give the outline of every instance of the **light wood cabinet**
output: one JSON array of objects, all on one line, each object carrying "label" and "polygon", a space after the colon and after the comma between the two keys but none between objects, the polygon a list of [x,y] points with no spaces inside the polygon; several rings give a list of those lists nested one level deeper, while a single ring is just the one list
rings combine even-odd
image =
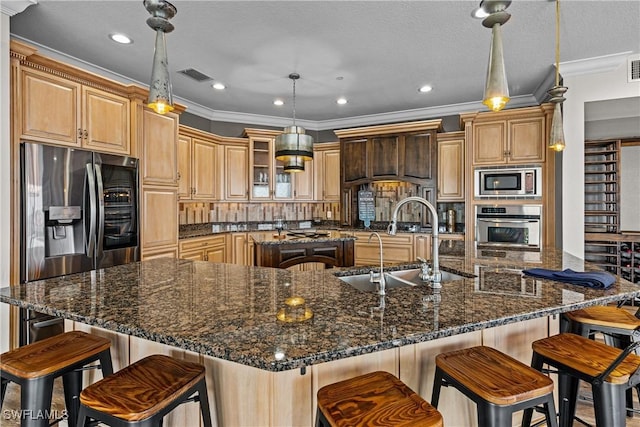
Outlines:
[{"label": "light wood cabinet", "polygon": [[141,242],[143,257],[149,252],[154,252],[154,248],[175,247],[178,243],[178,224],[177,189],[170,187],[143,187],[141,202],[141,215],[140,220],[142,231],[142,237]]},{"label": "light wood cabinet", "polygon": [[178,247],[172,247],[167,249],[153,250],[149,250],[143,253],[141,259],[142,261],[155,259],[162,258],[178,258]]},{"label": "light wood cabinet", "polygon": [[253,265],[253,243],[249,241],[248,233],[243,232],[235,232],[228,235],[227,243],[228,245],[228,262],[240,265]]},{"label": "light wood cabinet", "polygon": [[481,165],[522,164],[544,162],[546,150],[545,123],[544,117],[532,117],[530,118],[517,118],[475,123],[473,130],[473,165]]},{"label": "light wood cabinet", "polygon": [[294,199],[294,195],[293,191],[294,185],[295,174],[284,172],[284,162],[275,159],[275,137],[282,131],[273,131],[254,129],[244,129],[249,138],[249,182],[250,190],[249,199],[257,201],[281,200],[285,201]]},{"label": "light wood cabinet", "polygon": [[219,235],[215,235],[181,240],[179,244],[179,258],[184,259],[204,261],[224,263],[227,262],[227,249],[226,234],[221,234]]},{"label": "light wood cabinet", "polygon": [[183,128],[181,126],[181,133],[178,138],[178,148],[177,152],[178,164],[178,195],[181,200],[217,200],[219,197],[219,173],[218,144],[206,139],[198,137],[192,137],[182,132]]},{"label": "light wood cabinet", "polygon": [[438,134],[438,178],[437,201],[464,201],[465,194],[464,189],[464,132],[452,132],[444,134]]},{"label": "light wood cabinet", "polygon": [[177,186],[178,175],[177,166],[178,117],[178,115],[171,113],[160,115],[146,108],[142,111],[142,123],[143,129],[141,161],[141,177],[143,185],[152,184],[150,185]]},{"label": "light wood cabinet", "polygon": [[249,176],[248,167],[248,146],[230,145],[224,145],[224,173],[225,179],[223,200],[248,200],[249,196],[249,187],[248,180]]},{"label": "light wood cabinet", "polygon": [[[379,232],[383,246],[383,260],[385,265],[410,262],[415,260],[414,249],[414,239],[412,234],[398,234],[394,236],[389,235]],[[380,264],[379,242],[377,238],[373,236],[369,242],[370,232],[355,232],[354,235],[357,239],[355,242],[355,266],[362,266],[368,265],[375,266]]]},{"label": "light wood cabinet", "polygon": [[432,234],[414,234],[414,253],[416,261],[418,257],[422,258],[426,260],[431,260],[432,254]]},{"label": "light wood cabinet", "polygon": [[336,202],[340,200],[340,150],[339,143],[325,143],[318,144],[321,148],[316,149],[314,153],[314,200],[321,202]]},{"label": "light wood cabinet", "polygon": [[22,72],[21,83],[22,88],[21,137],[43,142],[47,142],[118,154],[130,154],[130,100],[126,97],[88,86],[44,72],[25,68]]},{"label": "light wood cabinet", "polygon": [[317,165],[315,162],[315,153],[313,161],[305,161],[304,171],[297,172],[291,177],[294,184],[294,200],[314,200],[314,172]]}]

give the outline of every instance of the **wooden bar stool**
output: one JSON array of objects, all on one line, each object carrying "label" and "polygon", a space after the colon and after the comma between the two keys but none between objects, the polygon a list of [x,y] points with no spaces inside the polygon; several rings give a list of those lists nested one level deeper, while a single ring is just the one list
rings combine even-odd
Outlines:
[{"label": "wooden bar stool", "polygon": [[[517,411],[543,405],[547,426],[556,427],[557,423],[553,395],[554,386],[552,380],[534,369],[491,347],[479,346],[440,354],[436,356],[436,367],[431,405],[437,408],[441,386],[453,386],[477,404],[477,425],[485,427],[501,427],[512,426],[512,414]],[[529,416],[523,420],[522,426],[529,426],[532,412],[529,410]]]},{"label": "wooden bar stool", "polygon": [[570,426],[574,418],[579,380],[590,382],[592,389],[596,424],[600,427],[617,427],[625,425],[625,392],[628,388],[637,386],[640,381],[640,357],[632,353],[640,343],[633,343],[623,351],[603,343],[570,333],[563,333],[536,341],[532,344],[533,350],[532,367],[541,371],[544,363],[558,370],[559,401],[561,402],[560,419],[560,426]]},{"label": "wooden bar stool", "polygon": [[439,427],[443,425],[441,414],[427,402],[414,392],[401,381],[390,373],[378,371],[342,381],[322,387],[317,394],[318,405],[316,420],[316,427],[365,426],[383,426],[406,427],[412,426],[431,427]]},{"label": "wooden bar stool", "polygon": [[2,402],[4,398],[8,382],[13,382],[21,386],[21,426],[49,426],[49,420],[43,415],[50,413],[54,379],[62,375],[67,414],[70,425],[75,425],[79,404],[79,397],[82,386],[82,370],[87,364],[99,360],[102,372],[105,377],[113,373],[110,351],[110,340],[78,331],[72,331],[26,345],[0,355],[0,376],[2,380]]},{"label": "wooden bar stool", "polygon": [[161,426],[163,417],[182,403],[189,401],[199,401],[201,412],[205,427],[212,427],[205,375],[205,369],[202,365],[162,355],[151,355],[136,362],[84,389],[80,395],[80,408],[77,427],[86,426],[91,418],[113,427],[138,426]]}]

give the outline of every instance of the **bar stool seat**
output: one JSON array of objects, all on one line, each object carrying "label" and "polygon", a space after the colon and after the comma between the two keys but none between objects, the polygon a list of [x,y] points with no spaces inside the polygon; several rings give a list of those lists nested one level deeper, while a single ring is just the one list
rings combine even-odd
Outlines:
[{"label": "bar stool seat", "polygon": [[[151,355],[136,362],[84,389],[80,395],[80,408],[77,427],[88,425],[89,417],[113,427],[128,426],[161,426],[163,417],[180,404],[190,400],[199,401],[204,426],[212,427],[207,391],[204,366],[196,363],[185,361],[162,355]],[[191,400],[189,397],[197,393]]]},{"label": "bar stool seat", "polygon": [[62,375],[66,406],[70,424],[74,426],[79,406],[78,399],[82,386],[82,367],[99,359],[102,372],[105,377],[113,373],[110,351],[111,342],[107,339],[79,331],[71,331],[20,347],[0,355],[0,376],[2,380],[2,400],[3,402],[8,382],[13,382],[21,386],[21,426],[48,426],[50,422],[41,415],[50,413],[54,379]]},{"label": "bar stool seat", "polygon": [[[441,386],[453,386],[477,404],[478,425],[488,427],[511,426],[513,412],[543,404],[547,426],[555,427],[557,425],[553,394],[554,385],[551,379],[534,369],[491,347],[478,346],[439,354],[436,357],[436,367],[431,405],[438,407]],[[528,419],[523,420],[523,425],[530,425],[531,415],[530,411]]]},{"label": "bar stool seat", "polygon": [[316,427],[381,426],[407,427],[411,426],[432,427],[439,427],[443,425],[441,414],[434,408],[392,374],[386,372],[378,371],[342,381],[322,387],[317,394],[318,407],[316,421]]},{"label": "bar stool seat", "polygon": [[625,392],[628,388],[636,386],[640,381],[640,356],[631,353],[639,343],[635,343],[623,350],[572,333],[563,333],[536,341],[532,344],[533,350],[532,366],[541,371],[544,363],[557,369],[559,376],[559,402],[567,402],[560,410],[560,426],[571,426],[575,413],[575,409],[578,387],[578,380],[589,382],[592,387],[596,424],[601,427],[625,426]]},{"label": "bar stool seat", "polygon": [[[563,316],[569,323],[566,327],[563,327],[563,331],[570,331],[586,337],[590,336],[593,332],[600,332],[604,333],[605,343],[620,348],[624,348],[632,341],[640,340],[640,319],[635,316],[624,309],[613,306],[593,306],[565,313]],[[624,339],[621,337],[629,337]]]}]

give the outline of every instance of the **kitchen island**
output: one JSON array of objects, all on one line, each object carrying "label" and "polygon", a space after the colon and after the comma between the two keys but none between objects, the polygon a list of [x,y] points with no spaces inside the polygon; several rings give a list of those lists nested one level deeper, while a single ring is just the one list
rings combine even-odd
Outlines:
[{"label": "kitchen island", "polygon": [[251,240],[255,243],[255,265],[260,266],[279,268],[285,268],[304,263],[321,263],[328,267],[346,267],[354,265],[354,244],[355,238],[339,231],[333,230],[300,230],[296,231],[285,231],[281,234],[266,234],[250,233]]},{"label": "kitchen island", "polygon": [[[68,325],[113,337],[116,369],[151,353],[162,352],[206,364],[212,409],[217,411],[218,425],[231,426],[251,425],[300,426],[313,425],[316,391],[326,384],[365,372],[381,369],[395,374],[423,397],[430,399],[435,354],[442,351],[482,344],[495,347],[529,363],[531,341],[557,332],[556,314],[591,305],[609,303],[640,295],[640,287],[621,279],[605,290],[521,277],[519,270],[530,267],[583,270],[593,269],[582,260],[548,247],[542,253],[506,252],[455,247],[442,251],[441,267],[471,277],[444,283],[438,295],[428,286],[389,289],[385,297],[358,291],[334,275],[369,271],[355,268],[303,272],[182,260],[157,259],[0,289],[0,301],[65,318]],[[452,390],[443,390],[440,408],[448,425],[475,425],[475,406]],[[165,425],[193,425],[197,419],[197,405],[190,404],[169,417]],[[304,321],[288,322],[278,314],[291,309],[286,302],[296,297],[304,299]]]}]

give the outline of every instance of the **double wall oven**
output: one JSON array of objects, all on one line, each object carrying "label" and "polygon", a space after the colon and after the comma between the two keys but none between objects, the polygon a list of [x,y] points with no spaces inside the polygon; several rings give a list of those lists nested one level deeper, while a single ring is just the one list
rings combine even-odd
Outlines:
[{"label": "double wall oven", "polygon": [[539,251],[542,244],[542,205],[477,205],[475,214],[476,222],[476,241],[478,246],[496,246],[525,248]]}]

